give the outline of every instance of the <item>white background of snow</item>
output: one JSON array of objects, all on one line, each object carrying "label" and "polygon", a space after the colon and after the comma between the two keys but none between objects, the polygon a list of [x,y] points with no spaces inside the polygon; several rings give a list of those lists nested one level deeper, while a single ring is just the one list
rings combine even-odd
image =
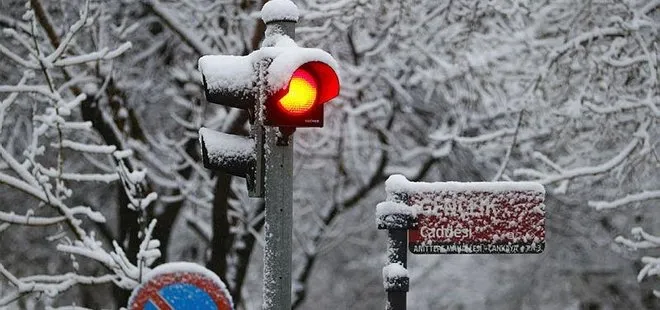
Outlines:
[{"label": "white background of snow", "polygon": [[262,8],[261,13],[261,17],[264,22],[267,23],[271,21],[293,21],[297,22],[299,19],[299,13],[298,8],[292,1],[288,0],[271,0],[266,3]]},{"label": "white background of snow", "polygon": [[513,191],[533,191],[545,194],[545,189],[541,184],[534,182],[435,182],[431,183],[425,182],[410,182],[402,175],[395,174],[390,176],[386,182],[386,190],[388,193],[399,192],[425,192],[444,191],[467,192],[490,192],[495,193]]}]

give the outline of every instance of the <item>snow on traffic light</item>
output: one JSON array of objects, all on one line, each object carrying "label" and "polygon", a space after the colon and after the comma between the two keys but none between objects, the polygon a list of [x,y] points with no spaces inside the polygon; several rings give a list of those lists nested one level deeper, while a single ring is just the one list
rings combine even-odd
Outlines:
[{"label": "snow on traffic light", "polygon": [[[286,127],[323,127],[323,104],[339,95],[340,84],[336,71],[337,65],[334,59],[327,53],[319,49],[298,47],[291,41],[284,40],[279,46],[265,47],[245,56],[209,55],[200,58],[199,65],[206,92],[207,101],[227,106],[255,111],[263,108],[263,124],[267,126]],[[266,62],[264,75],[260,76],[258,70],[260,62]],[[259,90],[265,90],[265,97],[260,99]],[[258,102],[263,98],[265,102]]]},{"label": "snow on traffic light", "polygon": [[[217,55],[207,55],[200,58],[198,63],[204,85],[206,97],[209,102],[249,111],[251,125],[250,137],[239,137],[217,132],[203,128],[199,131],[203,160],[207,168],[224,171],[233,175],[246,177],[250,196],[260,197],[263,193],[262,179],[264,156],[264,126],[287,128],[289,132],[297,127],[323,127],[323,105],[338,95],[340,86],[337,71],[337,63],[331,55],[319,49],[298,47],[291,38],[283,36],[272,46],[263,47],[245,56]],[[241,145],[252,145],[248,149]]]}]

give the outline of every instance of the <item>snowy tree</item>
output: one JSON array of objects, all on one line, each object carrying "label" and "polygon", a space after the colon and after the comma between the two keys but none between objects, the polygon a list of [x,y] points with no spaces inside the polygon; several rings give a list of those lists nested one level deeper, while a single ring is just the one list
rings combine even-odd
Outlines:
[{"label": "snowy tree", "polygon": [[[327,156],[336,160],[337,176],[328,180],[332,184],[369,184],[369,176],[380,168],[381,159],[386,159],[385,173],[402,172],[415,180],[429,164],[444,167],[438,177],[450,179],[452,169],[442,163],[461,163],[467,167],[457,180],[534,180],[546,185],[557,198],[589,197],[591,207],[615,206],[627,203],[652,204],[657,197],[657,131],[658,73],[657,69],[658,1],[541,2],[527,1],[475,1],[419,2],[413,5],[397,1],[366,2],[344,2],[337,4],[308,3],[314,25],[300,30],[311,33],[302,39],[318,43],[340,56],[344,85],[334,132],[325,131],[310,141],[334,141],[341,151],[332,152],[316,143],[307,148],[316,162]],[[549,230],[566,230],[561,223]],[[607,197],[615,203],[595,201]],[[319,162],[315,167],[330,167]],[[583,199],[581,207],[588,207]],[[563,209],[548,210],[553,213]]]},{"label": "snowy tree", "polygon": [[[0,153],[2,160],[0,184],[21,193],[22,203],[0,211],[1,231],[13,230],[13,226],[26,226],[28,230],[43,227],[56,227],[46,239],[60,252],[70,255],[71,263],[70,272],[32,274],[32,270],[9,268],[0,263],[0,272],[13,287],[4,290],[0,299],[0,306],[5,306],[26,295],[43,294],[52,298],[77,285],[112,283],[125,289],[131,289],[139,283],[142,275],[160,254],[158,241],[151,238],[156,221],[147,224],[144,210],[157,196],[142,187],[145,171],[132,169],[128,160],[132,151],[121,149],[121,144],[111,145],[102,142],[93,130],[100,120],[106,126],[114,123],[107,120],[95,101],[108,84],[97,78],[93,72],[131,48],[130,41],[112,48],[104,46],[90,52],[80,34],[87,32],[98,16],[91,12],[89,3],[85,2],[76,22],[71,25],[61,38],[55,34],[44,9],[37,0],[27,3],[21,22],[16,22],[17,27],[4,29],[4,35],[10,39],[0,45],[0,52],[13,63],[12,70],[23,73],[18,80],[0,86],[0,92],[6,95],[1,105],[2,143]],[[109,246],[98,239],[90,224],[104,225],[106,218],[97,209],[80,202],[79,184],[85,182],[103,183],[119,182],[128,204],[121,206],[142,214],[140,242],[136,260],[127,258],[123,247],[114,240]],[[80,269],[79,258],[90,259],[103,267],[104,271],[88,275]]]}]

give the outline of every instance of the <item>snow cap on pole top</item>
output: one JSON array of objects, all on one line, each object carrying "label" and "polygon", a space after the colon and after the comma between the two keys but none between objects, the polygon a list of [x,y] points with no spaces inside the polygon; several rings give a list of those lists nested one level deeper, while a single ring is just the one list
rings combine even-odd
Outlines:
[{"label": "snow cap on pole top", "polygon": [[261,11],[261,18],[266,24],[279,21],[298,22],[299,18],[299,13],[298,8],[292,1],[288,0],[269,0],[263,7]]}]

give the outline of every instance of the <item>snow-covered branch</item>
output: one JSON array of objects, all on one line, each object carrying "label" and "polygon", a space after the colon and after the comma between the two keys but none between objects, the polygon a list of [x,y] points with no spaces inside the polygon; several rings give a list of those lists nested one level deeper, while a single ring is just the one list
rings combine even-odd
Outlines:
[{"label": "snow-covered branch", "polygon": [[576,168],[568,170],[566,169],[559,173],[551,174],[546,174],[539,172],[534,172],[527,169],[519,169],[513,172],[515,176],[527,176],[538,177],[533,181],[543,184],[547,184],[570,179],[591,175],[596,175],[609,171],[621,163],[632,154],[634,150],[639,144],[644,142],[644,135],[650,124],[649,120],[640,125],[636,133],[632,135],[633,137],[629,143],[615,156],[609,160],[599,165],[587,167]]},{"label": "snow-covered branch", "polygon": [[588,205],[599,210],[606,209],[611,209],[634,203],[650,200],[660,199],[660,190],[653,191],[644,191],[637,193],[628,195],[622,198],[617,199],[612,201],[589,201]]},{"label": "snow-covered branch", "polygon": [[[12,37],[17,44],[16,50],[0,44],[0,52],[8,57],[6,63],[27,71],[16,85],[0,85],[0,93],[9,93],[0,106],[0,125],[24,119],[31,127],[13,129],[24,136],[21,150],[0,135],[0,184],[6,192],[22,192],[27,199],[20,205],[4,206],[0,213],[0,235],[18,225],[31,227],[54,226],[61,230],[53,236],[45,239],[51,242],[58,242],[56,249],[71,256],[75,272],[58,275],[30,275],[20,278],[14,275],[13,266],[0,264],[0,275],[14,287],[0,292],[0,307],[9,305],[17,299],[35,293],[54,297],[77,285],[101,284],[110,283],[129,290],[139,283],[141,276],[160,255],[158,241],[151,237],[156,221],[143,229],[143,240],[136,257],[129,258],[116,241],[108,251],[95,237],[95,231],[89,228],[106,223],[106,217],[91,206],[71,202],[87,195],[86,191],[94,186],[85,184],[91,182],[113,183],[119,180],[134,185],[144,180],[144,171],[133,171],[122,165],[110,173],[95,171],[77,162],[79,158],[117,154],[117,145],[101,145],[90,130],[95,123],[79,120],[80,114],[72,111],[82,107],[84,119],[89,108],[90,97],[98,94],[81,94],[76,84],[89,81],[84,64],[91,61],[100,62],[119,57],[131,47],[131,43],[125,42],[113,50],[105,48],[86,54],[79,53],[81,40],[75,38],[85,34],[98,19],[89,16],[89,2],[85,3],[80,19],[72,25],[60,42],[50,18],[39,0],[31,0],[24,18],[32,25],[30,31],[20,32],[10,29],[3,33]],[[75,256],[83,256],[102,267],[106,275],[84,275],[80,272]],[[147,197],[135,197],[137,190],[126,194],[133,199],[129,202],[142,208],[155,199],[156,195],[140,192]],[[48,35],[52,50],[38,33],[37,22]],[[80,70],[76,65],[82,65],[83,71],[78,75],[73,75]],[[21,115],[26,107],[30,109],[30,113]],[[77,186],[69,188],[70,182],[78,182]],[[28,59],[20,58],[22,54],[28,55]],[[23,49],[21,53],[14,51]]]},{"label": "snow-covered branch", "polygon": [[11,284],[15,287],[15,291],[4,296],[0,296],[0,306],[6,306],[22,296],[27,294],[38,293],[44,293],[50,297],[54,297],[76,285],[80,284],[84,284],[88,285],[97,284],[109,283],[117,280],[117,276],[113,274],[109,274],[100,276],[85,276],[73,273],[58,275],[37,275],[21,278],[16,278],[0,263],[0,274],[10,280]]}]

